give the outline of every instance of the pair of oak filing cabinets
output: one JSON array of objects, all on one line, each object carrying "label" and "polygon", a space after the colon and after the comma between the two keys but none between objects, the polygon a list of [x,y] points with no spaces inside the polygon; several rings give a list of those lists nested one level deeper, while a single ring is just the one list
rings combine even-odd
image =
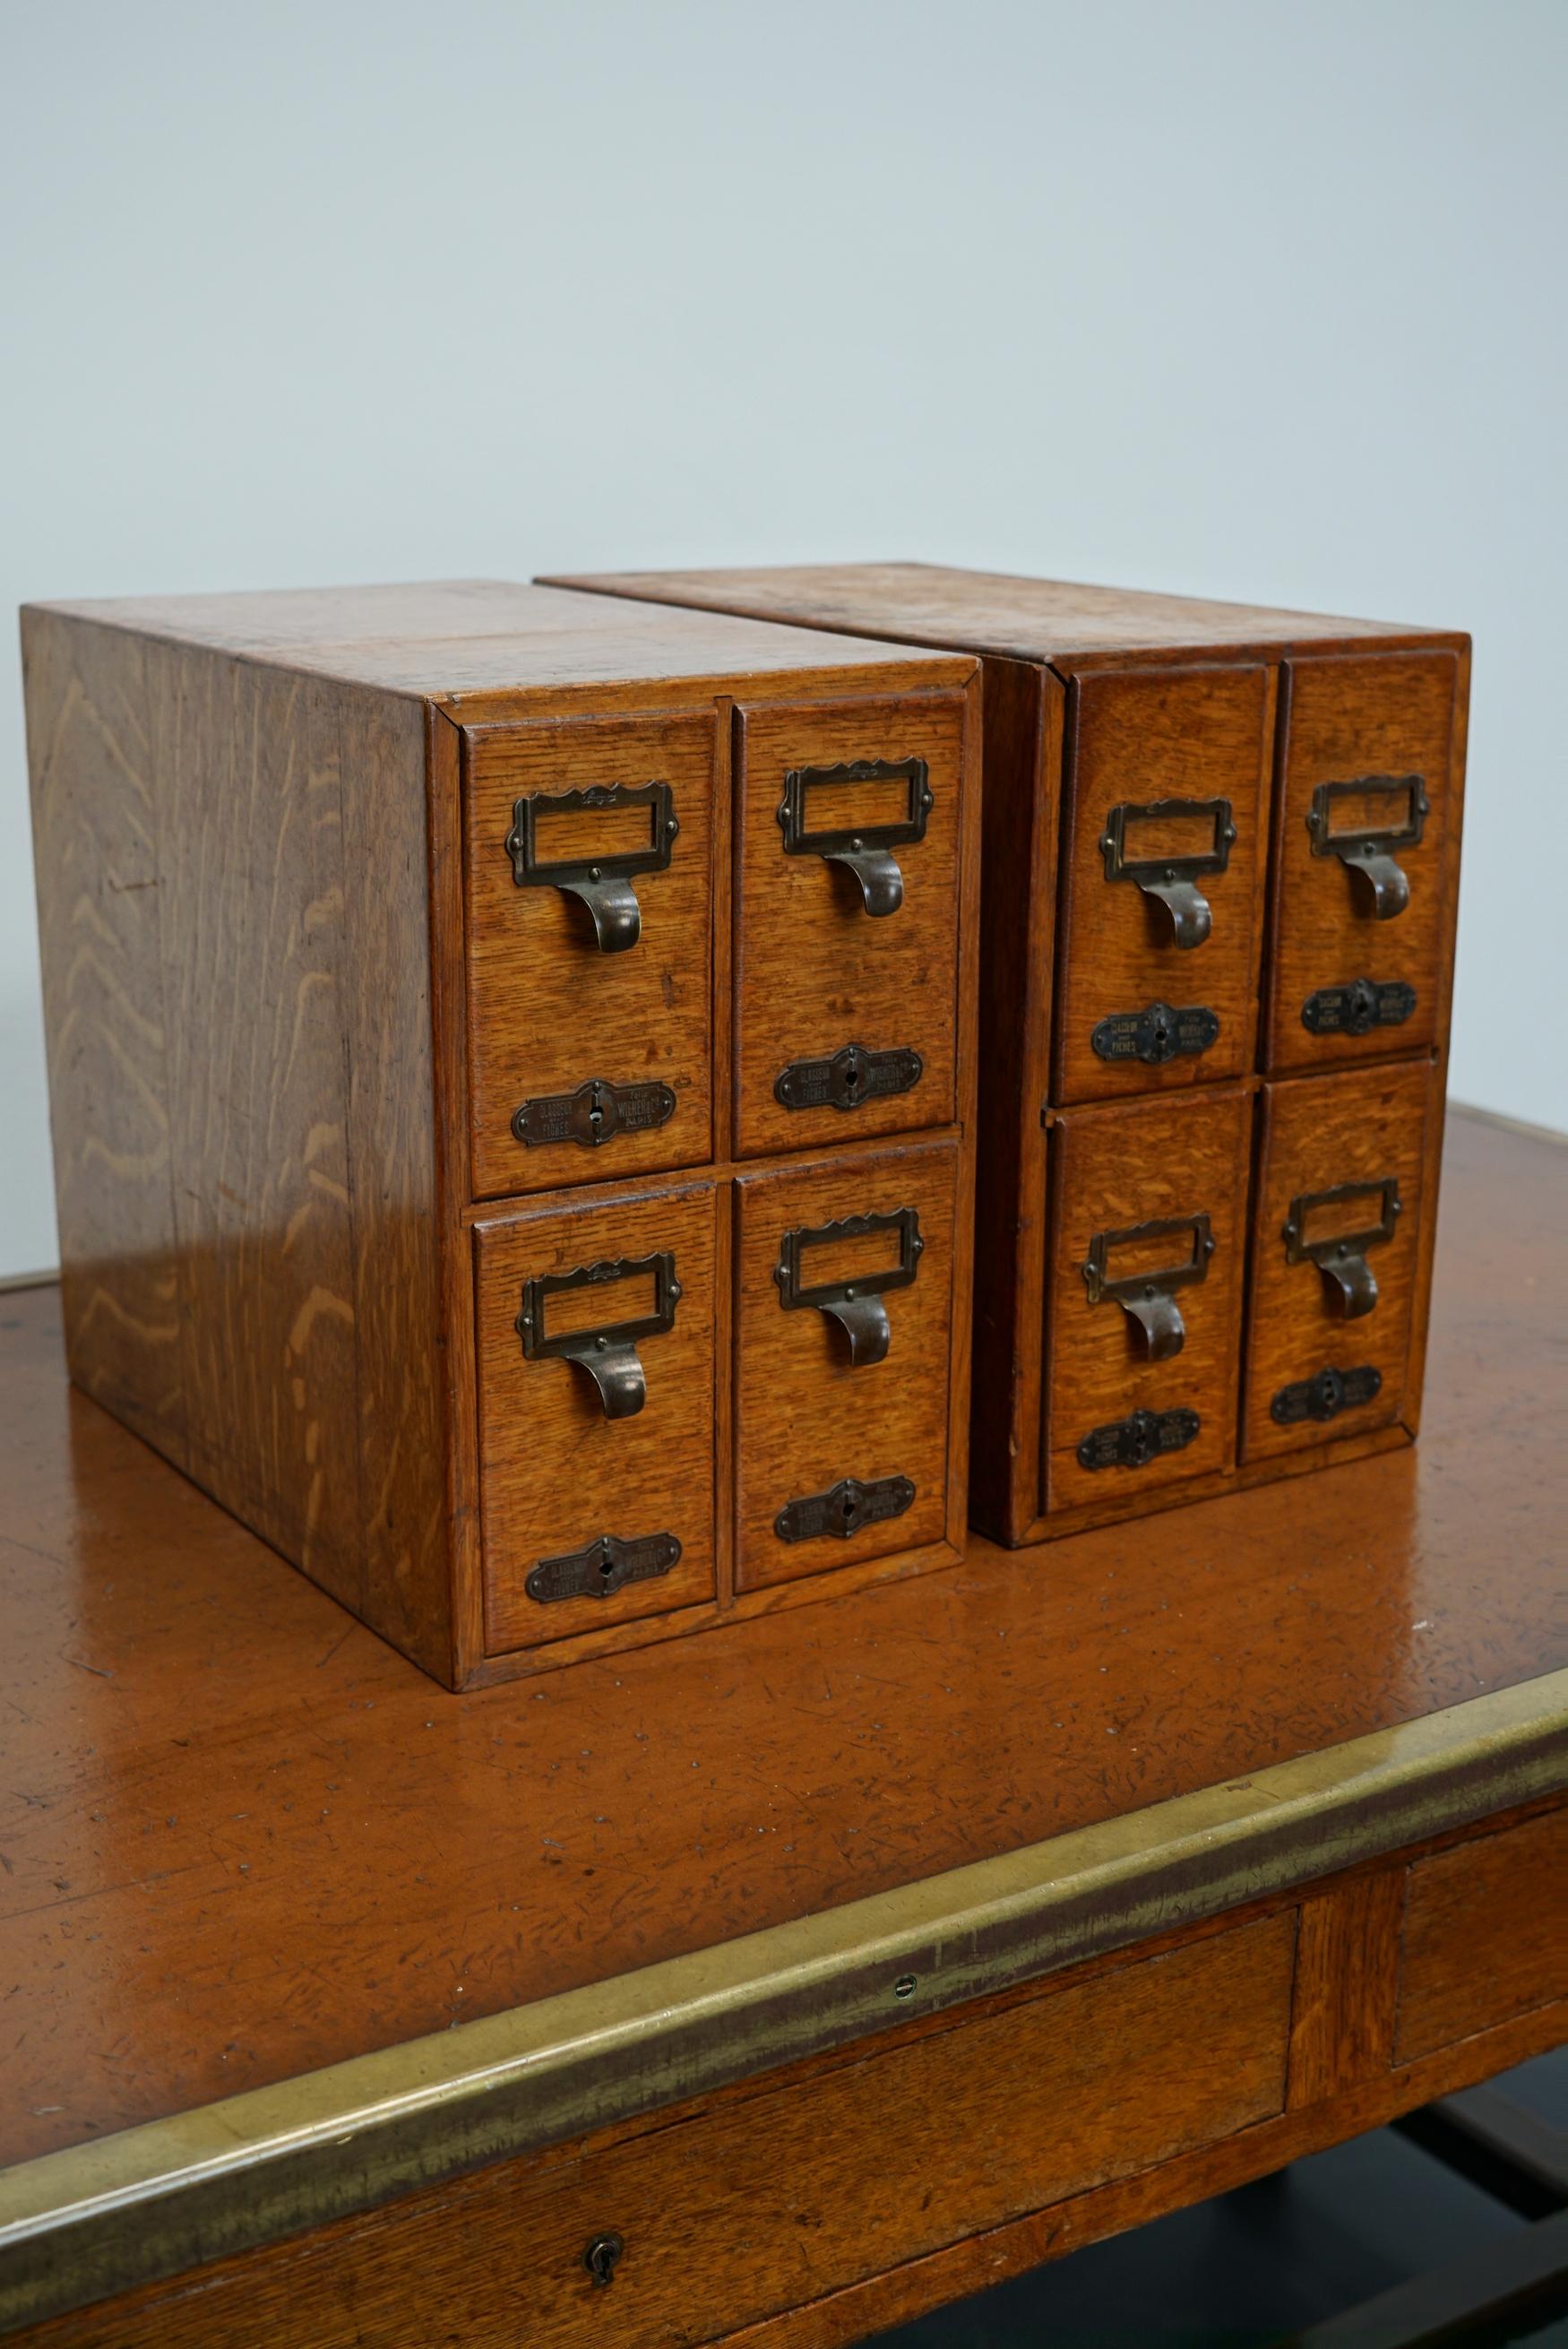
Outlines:
[{"label": "pair of oak filing cabinets", "polygon": [[1014,1546],[1409,1441],[1418,1418],[1442,1114],[1470,646],[1460,636],[899,564],[33,607],[23,616],[68,1352],[75,1379],[437,1678],[463,1688],[961,1557],[967,1524]]}]

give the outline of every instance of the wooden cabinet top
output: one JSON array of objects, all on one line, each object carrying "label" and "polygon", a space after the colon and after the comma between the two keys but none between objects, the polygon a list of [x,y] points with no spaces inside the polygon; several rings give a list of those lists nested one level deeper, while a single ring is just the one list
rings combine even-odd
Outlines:
[{"label": "wooden cabinet top", "polygon": [[873,670],[869,685],[963,682],[974,660],[893,647],[851,634],[841,637],[719,614],[677,614],[647,605],[507,582],[473,581],[51,603],[24,607],[24,633],[52,619],[85,623],[382,690],[464,704],[469,697],[528,691],[560,691],[578,686],[657,685],[789,675],[804,688],[818,676]]},{"label": "wooden cabinet top", "polygon": [[885,563],[585,574],[552,579],[551,585],[751,616],[1048,663],[1201,650],[1281,651],[1293,647],[1429,640],[1461,646],[1468,640],[1452,631],[1193,597],[909,563]]}]

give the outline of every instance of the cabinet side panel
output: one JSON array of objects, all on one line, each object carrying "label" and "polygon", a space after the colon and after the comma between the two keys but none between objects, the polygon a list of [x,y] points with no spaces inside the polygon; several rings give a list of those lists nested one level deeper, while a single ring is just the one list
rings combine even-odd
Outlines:
[{"label": "cabinet side panel", "polygon": [[29,610],[22,626],[45,1014],[67,1363],[75,1381],[179,1465],[188,1464],[160,955],[156,794],[143,640]]},{"label": "cabinet side panel", "polygon": [[1047,1076],[1057,779],[1063,693],[1057,678],[1028,664],[990,658],[985,663],[983,836],[977,1102],[975,1121],[977,1154],[970,1491],[972,1522],[995,1539],[1016,1540],[1038,1514],[1039,1333],[1043,1259],[1044,1137],[1040,1120]]},{"label": "cabinet side panel", "polygon": [[[441,825],[427,825],[427,711],[415,700],[338,693],[334,705],[342,804],[349,1089],[347,1123],[353,1213],[365,1619],[441,1680],[454,1678],[453,1589],[456,1537],[448,1504],[447,1448],[472,1388],[471,1314],[443,1311],[441,1252],[455,1223],[454,1201],[438,1187],[430,893],[439,894]],[[446,1085],[460,1085],[461,1070],[446,1070]],[[454,1245],[451,1251],[466,1268],[469,1249]]]},{"label": "cabinet side panel", "polygon": [[[40,888],[57,1032],[53,1082],[77,1378],[344,1604],[444,1678],[451,1677],[434,1194],[423,706],[121,630],[46,621],[35,638],[49,672],[60,643],[68,677],[41,677],[36,701]],[[95,932],[102,974],[82,966],[71,929]],[[88,862],[108,839],[114,855],[88,894]],[[128,1103],[149,1136],[139,1168]],[[107,1184],[108,1153],[130,1174]]]}]

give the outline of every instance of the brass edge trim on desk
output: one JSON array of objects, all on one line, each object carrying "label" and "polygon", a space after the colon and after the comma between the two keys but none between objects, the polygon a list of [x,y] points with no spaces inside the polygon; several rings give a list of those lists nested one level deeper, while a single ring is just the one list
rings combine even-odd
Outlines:
[{"label": "brass edge trim on desk", "polygon": [[1260,1772],[816,1915],[17,2165],[0,2175],[0,2332],[355,2212],[485,2162],[525,2153],[1081,1961],[1568,1787],[1568,1669]]}]

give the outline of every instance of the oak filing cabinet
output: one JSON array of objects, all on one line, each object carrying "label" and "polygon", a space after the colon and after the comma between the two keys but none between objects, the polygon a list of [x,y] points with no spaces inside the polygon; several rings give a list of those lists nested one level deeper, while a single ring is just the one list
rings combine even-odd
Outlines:
[{"label": "oak filing cabinet", "polygon": [[1469,668],[1464,635],[909,564],[600,575],[556,585],[976,652],[985,668],[985,797],[972,1520],[1015,1545],[1408,1441],[1418,1425],[1449,1026]]},{"label": "oak filing cabinet", "polygon": [[33,607],[24,634],[67,1350],[75,1380],[431,1674],[460,1688],[958,1557],[965,1527],[975,951],[979,675],[975,658],[495,583]]}]

